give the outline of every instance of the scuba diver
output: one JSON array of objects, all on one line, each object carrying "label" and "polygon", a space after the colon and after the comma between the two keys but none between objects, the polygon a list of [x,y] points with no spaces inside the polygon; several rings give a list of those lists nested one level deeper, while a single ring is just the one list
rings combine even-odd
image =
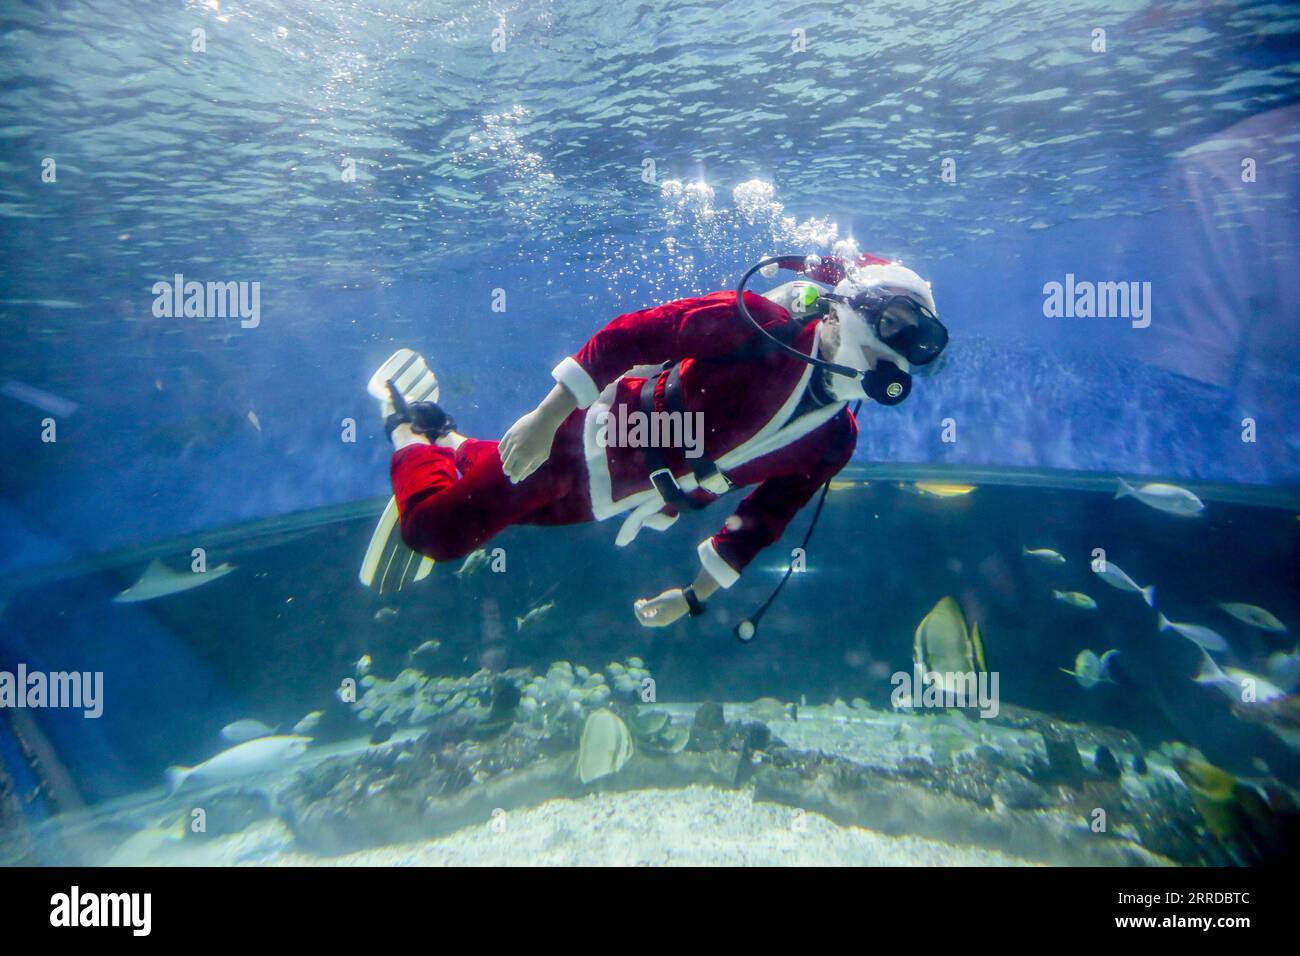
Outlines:
[{"label": "scuba diver", "polygon": [[[619,315],[552,371],[556,384],[538,406],[514,423],[499,442],[467,438],[437,402],[436,380],[417,354],[403,349],[372,378],[371,393],[382,400],[386,432],[394,447],[390,470],[396,510],[393,521],[407,547],[434,560],[452,560],[470,553],[513,524],[560,525],[625,516],[615,542],[626,547],[644,527],[662,532],[685,510],[700,509],[735,487],[757,485],[713,536],[697,545],[701,568],[692,583],[634,603],[635,616],[643,626],[660,627],[702,612],[718,588],[729,588],[760,551],[777,540],[797,512],[852,458],[858,428],[848,403],[868,399],[891,406],[908,397],[913,375],[934,369],[948,341],[927,282],[900,264],[864,254],[855,259],[785,256],[766,259],[747,270],[734,293],[721,291]],[[701,448],[655,447],[655,442],[610,442],[610,423],[639,411],[644,420],[693,414],[704,423]],[[761,296],[744,290],[755,271],[774,276],[779,267],[803,275]],[[736,634],[747,641],[780,585],[757,615],[742,623]]]}]

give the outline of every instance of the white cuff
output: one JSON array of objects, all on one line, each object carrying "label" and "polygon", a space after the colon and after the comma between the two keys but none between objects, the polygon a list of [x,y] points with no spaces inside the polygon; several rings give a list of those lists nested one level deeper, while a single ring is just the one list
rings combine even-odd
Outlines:
[{"label": "white cuff", "polygon": [[697,553],[704,568],[715,581],[724,589],[729,588],[739,579],[740,573],[731,567],[718,553],[711,538],[700,543],[697,549]]},{"label": "white cuff", "polygon": [[599,397],[600,391],[587,371],[573,357],[567,357],[552,370],[552,377],[575,397],[578,408],[587,408]]}]

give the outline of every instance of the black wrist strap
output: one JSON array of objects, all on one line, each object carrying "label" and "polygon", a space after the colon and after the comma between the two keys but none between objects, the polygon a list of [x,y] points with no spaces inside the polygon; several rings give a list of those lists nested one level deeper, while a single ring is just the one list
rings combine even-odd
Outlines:
[{"label": "black wrist strap", "polygon": [[395,412],[386,417],[384,426],[386,437],[391,441],[393,433],[398,426],[411,422],[409,415],[397,412]]},{"label": "black wrist strap", "polygon": [[705,603],[700,600],[692,585],[683,589],[683,593],[688,605],[690,616],[699,616],[705,613],[706,609]]}]

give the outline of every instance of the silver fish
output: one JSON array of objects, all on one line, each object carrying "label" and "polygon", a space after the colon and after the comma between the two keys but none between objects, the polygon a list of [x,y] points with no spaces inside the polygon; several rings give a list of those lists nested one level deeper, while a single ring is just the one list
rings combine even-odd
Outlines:
[{"label": "silver fish", "polygon": [[554,602],[552,601],[531,609],[526,615],[515,617],[517,631],[522,630],[526,626],[536,623],[546,616],[555,606]]},{"label": "silver fish", "polygon": [[240,743],[257,738],[273,735],[274,729],[260,721],[253,719],[242,719],[231,723],[222,728],[220,734],[222,738],[232,743]]},{"label": "silver fish", "polygon": [[1189,640],[1206,650],[1220,652],[1227,649],[1228,643],[1221,635],[1209,628],[1196,624],[1172,622],[1162,613],[1158,613],[1158,630],[1163,631],[1172,629]]},{"label": "silver fish", "polygon": [[56,417],[65,418],[75,413],[79,407],[78,403],[15,380],[7,380],[0,388],[0,392]]},{"label": "silver fish", "polygon": [[159,559],[153,559],[137,581],[112,599],[116,603],[134,603],[182,592],[208,584],[235,570],[234,566],[223,563],[204,572],[178,572],[166,566]]},{"label": "silver fish", "polygon": [[324,715],[324,711],[314,711],[306,715],[295,724],[292,730],[293,734],[299,736],[308,736],[319,724]]},{"label": "silver fish", "polygon": [[279,768],[301,756],[311,742],[311,737],[287,736],[262,737],[238,744],[193,767],[175,766],[168,769],[166,776],[171,791],[175,792],[188,781],[204,784],[228,781],[261,774]]},{"label": "silver fish", "polygon": [[1244,623],[1257,628],[1273,632],[1281,633],[1287,631],[1287,626],[1271,613],[1265,609],[1254,605],[1243,603],[1219,603],[1220,608],[1233,617]]},{"label": "silver fish", "polygon": [[1022,548],[1022,554],[1036,559],[1049,564],[1061,564],[1066,563],[1066,558],[1058,552],[1049,548],[1040,548],[1034,549]]},{"label": "silver fish", "polygon": [[471,576],[483,567],[488,561],[488,551],[484,548],[479,548],[468,555],[460,567],[454,574],[458,577],[464,577]]},{"label": "silver fish", "polygon": [[1130,495],[1149,507],[1182,517],[1193,517],[1204,511],[1204,504],[1195,494],[1188,490],[1175,485],[1162,483],[1149,483],[1135,489],[1121,478],[1118,481],[1119,487],[1115,495],[1116,500]]},{"label": "silver fish", "polygon": [[1065,556],[1058,551],[1054,551],[1049,548],[1021,548],[1021,554],[1028,558],[1035,558],[1045,564],[1061,564],[1065,563]]},{"label": "silver fish", "polygon": [[1080,609],[1091,610],[1095,610],[1097,606],[1096,601],[1088,595],[1081,592],[1065,592],[1058,590],[1053,590],[1052,593],[1055,599],[1061,602]]},{"label": "silver fish", "polygon": [[1154,608],[1155,589],[1153,585],[1145,587],[1140,586],[1117,565],[1109,561],[1091,563],[1092,569],[1095,574],[1109,585],[1119,590],[1141,594],[1148,605]]},{"label": "silver fish", "polygon": [[1203,653],[1203,662],[1201,670],[1193,679],[1197,683],[1215,686],[1230,699],[1237,703],[1266,703],[1286,696],[1285,692],[1266,678],[1235,667],[1221,667],[1207,654]]}]

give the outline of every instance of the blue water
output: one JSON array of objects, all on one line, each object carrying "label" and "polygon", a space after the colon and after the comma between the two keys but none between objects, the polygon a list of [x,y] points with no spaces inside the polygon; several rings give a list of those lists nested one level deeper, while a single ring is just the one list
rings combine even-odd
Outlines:
[{"label": "blue water", "polygon": [[[56,447],[31,445],[41,414],[3,396],[5,566],[16,567],[179,531],[382,493],[386,455],[360,382],[398,344],[433,354],[462,423],[473,433],[496,437],[546,389],[548,370],[612,315],[679,295],[729,287],[745,264],[770,250],[825,251],[832,235],[905,262],[927,276],[956,343],[949,372],[897,411],[867,417],[860,459],[1121,471],[1264,484],[1296,483],[1296,278],[1296,14],[1287,4],[965,4],[835,12],[821,4],[675,4],[612,9],[581,4],[175,4],[11,3],[4,16],[0,130],[3,375],[78,403]],[[262,324],[152,319],[150,286],[177,273],[202,280],[260,281]],[[1041,286],[1065,277],[1152,282],[1152,325],[1137,330],[1121,319],[1045,319]],[[753,178],[771,184],[771,202],[740,212],[732,191]],[[712,200],[665,198],[663,181],[707,182]],[[344,416],[361,423],[361,442],[339,441]],[[958,421],[959,442],[942,444],[937,420]],[[1257,419],[1259,442],[1242,444],[1240,418]],[[1257,182],[1240,182],[1241,158],[1256,160]],[[1095,27],[1107,29],[1107,53],[1090,52]],[[207,30],[207,52],[189,51],[194,28]],[[57,183],[40,181],[43,158],[57,161]],[[791,52],[792,29],[806,31],[807,53]],[[490,310],[495,288],[507,290],[507,312]],[[956,160],[957,182],[941,181],[943,159]],[[490,49],[499,13],[506,52]],[[341,182],[344,160],[355,160],[356,182]],[[656,183],[642,182],[643,160],[655,161]]]},{"label": "blue water", "polygon": [[[364,381],[399,346],[427,354],[462,432],[495,439],[548,391],[551,368],[617,313],[732,286],[747,265],[769,253],[828,254],[839,240],[903,262],[927,278],[952,339],[947,367],[898,408],[864,408],[855,463],[1051,472],[1066,484],[1081,472],[1212,483],[1286,504],[1300,482],[1300,277],[1293,265],[1300,240],[1300,10],[1286,3],[976,2],[940,4],[473,2],[68,2],[8,2],[0,17],[0,571],[25,580],[77,559],[388,494],[388,447]],[[253,707],[302,714],[334,678],[293,673],[296,657],[279,645],[273,655],[287,676],[279,691],[237,677],[285,629],[285,596],[314,607],[291,647],[327,639],[340,666],[367,649],[374,605],[345,610],[366,520],[322,543],[312,585],[252,595],[232,578],[160,615],[99,619],[99,608],[143,566],[129,562],[76,591],[10,593],[0,664],[27,656],[66,666],[45,640],[57,632],[133,691],[94,743],[71,724],[64,743],[89,795],[110,797],[154,778],[172,755]],[[943,564],[941,529],[898,558],[909,569],[873,657],[907,667],[910,627],[943,592],[987,603],[1032,534],[1000,540],[1014,506],[998,501],[959,532],[973,550]],[[1250,552],[1227,582],[1173,562],[1159,568],[1194,597],[1258,601],[1296,624],[1295,518],[1280,510],[1237,517],[1175,547],[1220,561],[1225,540]],[[856,695],[840,674],[855,610],[835,622],[828,656],[794,679],[769,648],[726,681],[678,649],[659,660],[690,694]],[[1041,651],[1059,633],[1058,606],[1020,622],[1021,593],[1009,585],[996,600],[1014,617],[989,639],[1003,662],[1034,641],[1021,703],[1049,709],[1058,696],[1045,682],[1082,647],[1138,640],[1101,629]],[[154,283],[185,278],[260,283],[260,321],[154,317]],[[1047,317],[1044,286],[1067,279],[1150,283],[1150,320]],[[1035,500],[1025,513],[1139,536],[1153,576],[1172,545],[1158,523]],[[591,612],[592,655],[641,651],[627,605],[646,588],[630,583]],[[170,706],[191,731],[175,739],[141,739],[135,728]],[[517,648],[515,664],[577,655],[580,643]],[[840,543],[845,562],[877,561],[879,542],[863,535]],[[512,595],[524,610],[563,570],[553,566]],[[1079,694],[1074,716],[1100,719],[1108,709]],[[612,550],[612,527],[569,538]],[[1179,659],[1176,699],[1185,697],[1195,658]],[[1166,719],[1144,704],[1128,715],[1142,729]],[[903,536],[918,498],[894,495]],[[1283,648],[1252,634],[1242,660]],[[815,655],[797,618],[776,627]],[[239,618],[214,632],[199,623],[224,608]],[[829,599],[815,591],[794,598],[787,615]],[[468,622],[462,660],[472,670],[477,623]],[[286,575],[294,559],[275,553],[265,566]],[[1224,730],[1196,730],[1225,754]],[[673,536],[686,558],[696,538]],[[51,415],[58,440],[40,440]]]}]

